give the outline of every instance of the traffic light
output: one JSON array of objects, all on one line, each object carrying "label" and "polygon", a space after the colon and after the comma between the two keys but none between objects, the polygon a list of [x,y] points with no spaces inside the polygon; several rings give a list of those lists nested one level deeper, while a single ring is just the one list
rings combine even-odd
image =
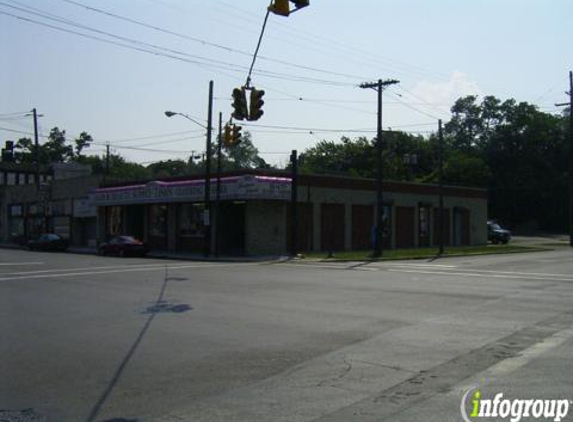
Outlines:
[{"label": "traffic light", "polygon": [[241,143],[242,139],[241,140],[242,134],[241,136],[242,127],[238,125],[233,125],[232,130],[232,145],[230,146],[235,146]]},{"label": "traffic light", "polygon": [[244,88],[235,88],[232,93],[233,99],[233,103],[232,105],[234,109],[233,114],[232,112],[232,117],[237,120],[245,120],[248,116],[248,109],[246,96],[246,92]]},{"label": "traffic light", "polygon": [[228,123],[226,126],[225,124],[224,139],[224,143],[227,148],[232,146],[232,141],[233,141],[232,137],[233,135],[231,126]]},{"label": "traffic light", "polygon": [[5,148],[1,150],[2,154],[1,155],[1,160],[4,162],[13,162],[14,160],[14,142],[12,141],[6,141],[5,144]]},{"label": "traffic light", "polygon": [[288,17],[291,12],[290,8],[289,1],[295,5],[295,9],[292,12],[296,11],[302,8],[309,6],[310,0],[274,0],[272,4],[269,7],[269,11],[277,15]]},{"label": "traffic light", "polygon": [[264,104],[263,97],[265,94],[265,90],[259,90],[252,88],[250,95],[250,111],[248,120],[255,121],[259,119],[264,113],[262,107]]}]

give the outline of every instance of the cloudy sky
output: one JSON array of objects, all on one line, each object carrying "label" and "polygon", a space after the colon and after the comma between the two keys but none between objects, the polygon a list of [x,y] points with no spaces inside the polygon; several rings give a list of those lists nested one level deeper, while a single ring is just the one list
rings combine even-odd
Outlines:
[{"label": "cloudy sky", "polygon": [[[271,14],[252,80],[255,87],[266,90],[264,116],[257,122],[245,126],[265,159],[273,163],[285,163],[291,149],[303,150],[322,139],[336,140],[343,136],[373,136],[376,128],[376,93],[359,88],[360,83],[392,78],[401,82],[384,93],[384,126],[424,134],[434,131],[440,118],[447,122],[451,104],[460,96],[469,94],[488,95],[531,102],[548,112],[558,112],[553,103],[567,101],[568,71],[573,68],[571,51],[573,6],[572,0],[359,0],[353,1],[311,0],[311,5],[286,18]],[[3,59],[0,69],[0,141],[16,139],[32,131],[32,120],[24,115],[35,106],[43,116],[40,120],[41,133],[47,134],[54,125],[66,130],[71,139],[86,130],[96,139],[92,152],[102,154],[106,143],[128,159],[144,163],[173,158],[188,158],[192,151],[204,151],[204,129],[182,118],[165,118],[164,110],[183,112],[204,123],[207,117],[208,81],[215,81],[215,121],[221,111],[227,121],[232,110],[230,96],[233,88],[244,84],[269,0],[0,0],[0,47]]]}]

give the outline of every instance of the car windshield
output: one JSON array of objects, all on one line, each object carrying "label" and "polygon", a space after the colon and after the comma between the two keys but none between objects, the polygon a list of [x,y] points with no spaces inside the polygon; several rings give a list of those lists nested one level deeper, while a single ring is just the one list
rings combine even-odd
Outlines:
[{"label": "car windshield", "polygon": [[119,243],[131,243],[136,242],[135,238],[131,236],[120,236],[122,237],[118,238]]},{"label": "car windshield", "polygon": [[490,229],[495,230],[501,230],[502,228],[499,224],[495,223],[491,223],[490,225]]}]

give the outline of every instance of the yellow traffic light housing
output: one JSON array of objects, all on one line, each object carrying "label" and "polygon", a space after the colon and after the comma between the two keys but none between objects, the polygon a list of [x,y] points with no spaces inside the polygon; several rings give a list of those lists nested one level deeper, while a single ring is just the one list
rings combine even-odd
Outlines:
[{"label": "yellow traffic light housing", "polygon": [[224,143],[227,148],[231,146],[232,146],[233,139],[233,135],[231,126],[227,124],[224,129]]},{"label": "yellow traffic light housing", "polygon": [[252,88],[250,95],[250,106],[249,119],[247,120],[255,121],[261,118],[264,113],[262,107],[264,104],[263,97],[265,94],[265,90],[259,90]]},{"label": "yellow traffic light housing", "polygon": [[288,17],[290,13],[290,9],[289,0],[274,0],[272,4],[269,7],[269,11],[277,15]]},{"label": "yellow traffic light housing", "polygon": [[233,101],[233,105],[234,110],[231,116],[237,120],[245,120],[248,116],[248,108],[247,103],[246,92],[245,88],[235,88],[232,93]]},{"label": "yellow traffic light housing", "polygon": [[242,139],[241,130],[242,132],[242,127],[238,125],[233,125],[232,130],[232,145],[230,146],[235,146],[241,143]]},{"label": "yellow traffic light housing", "polygon": [[[274,0],[272,4],[269,7],[269,11],[274,14],[287,17],[293,12],[297,11],[302,8],[309,6],[310,2],[309,0]],[[291,2],[295,5],[295,9],[291,11],[289,2]]]}]

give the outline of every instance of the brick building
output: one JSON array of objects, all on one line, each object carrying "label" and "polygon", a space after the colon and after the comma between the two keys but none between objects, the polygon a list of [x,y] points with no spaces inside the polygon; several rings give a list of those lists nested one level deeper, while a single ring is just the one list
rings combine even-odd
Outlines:
[{"label": "brick building", "polygon": [[[129,234],[146,240],[152,249],[200,253],[203,249],[205,225],[203,210],[204,180],[200,178],[189,178],[182,180],[153,181],[103,187],[95,190],[94,203],[97,208],[99,240],[117,234]],[[214,250],[217,240],[221,254],[244,254],[248,255],[285,254],[289,250],[291,205],[291,179],[287,173],[260,171],[248,171],[222,176],[218,223],[212,204],[210,249]],[[375,180],[313,175],[300,175],[298,187],[298,251],[324,251],[365,250],[371,248],[376,210],[376,185]],[[385,248],[404,248],[434,246],[438,243],[438,187],[434,185],[396,182],[386,182],[384,186],[384,213],[383,239]],[[482,189],[449,186],[444,188],[445,226],[446,245],[482,245],[487,243],[487,192]],[[211,180],[211,200],[216,198],[216,180]]]}]

